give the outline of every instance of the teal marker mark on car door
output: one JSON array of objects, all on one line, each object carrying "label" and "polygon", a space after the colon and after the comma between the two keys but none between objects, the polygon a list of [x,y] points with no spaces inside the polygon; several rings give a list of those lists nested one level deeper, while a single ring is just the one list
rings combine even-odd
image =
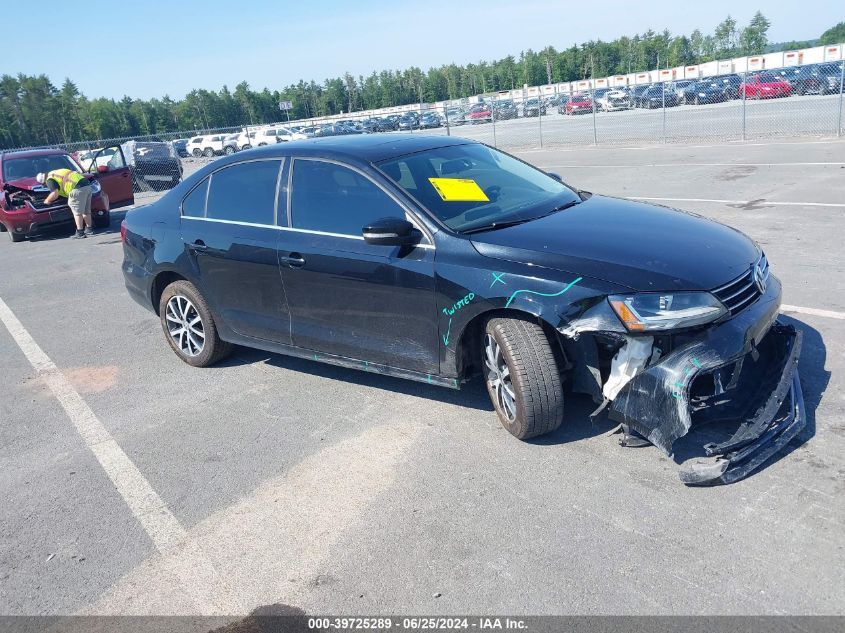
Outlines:
[{"label": "teal marker mark on car door", "polygon": [[567,285],[560,291],[555,293],[544,293],[527,289],[521,289],[514,292],[507,301],[505,308],[507,308],[518,294],[525,293],[533,294],[545,297],[557,297],[562,295],[568,291],[573,286],[583,279],[582,277],[578,277]]},{"label": "teal marker mark on car door", "polygon": [[450,317],[446,334],[442,337],[445,346],[448,346],[450,333],[451,330],[452,318]]},{"label": "teal marker mark on car door", "polygon": [[506,282],[501,278],[503,277],[505,273],[502,273],[492,272],[493,279],[490,285],[490,287],[491,287],[497,283],[501,283],[506,286]]}]

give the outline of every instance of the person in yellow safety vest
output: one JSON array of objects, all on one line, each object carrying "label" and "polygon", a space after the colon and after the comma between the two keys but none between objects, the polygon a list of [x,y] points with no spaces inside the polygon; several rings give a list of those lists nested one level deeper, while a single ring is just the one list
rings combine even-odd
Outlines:
[{"label": "person in yellow safety vest", "polygon": [[67,198],[70,209],[73,215],[76,226],[75,238],[83,238],[93,233],[93,227],[91,211],[92,190],[89,180],[82,174],[70,169],[55,169],[46,173],[38,173],[36,177],[37,182],[48,187],[50,193],[44,201],[46,205],[52,204],[60,197]]}]

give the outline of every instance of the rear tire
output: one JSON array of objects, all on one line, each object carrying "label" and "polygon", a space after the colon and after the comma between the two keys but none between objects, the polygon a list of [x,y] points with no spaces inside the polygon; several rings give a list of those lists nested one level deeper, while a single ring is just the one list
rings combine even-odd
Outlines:
[{"label": "rear tire", "polygon": [[15,232],[11,230],[8,230],[9,235],[12,242],[14,243],[18,243],[24,241],[25,237],[25,235],[18,233]]},{"label": "rear tire", "polygon": [[527,320],[495,318],[487,322],[481,351],[487,389],[501,423],[510,433],[519,439],[524,440],[551,432],[559,428],[563,420],[564,398],[559,367],[553,350],[545,333],[540,326]]},{"label": "rear tire", "polygon": [[236,150],[231,146],[226,146],[224,150],[224,154],[226,155],[230,155],[234,153],[235,153]]},{"label": "rear tire", "polygon": [[193,367],[209,367],[231,353],[232,345],[219,338],[217,328],[208,305],[197,288],[188,281],[180,280],[169,284],[163,292],[159,304],[159,314],[163,330],[168,343],[179,358]]},{"label": "rear tire", "polygon": [[110,215],[102,216],[95,216],[92,218],[93,224],[93,228],[100,229],[110,228]]},{"label": "rear tire", "polygon": [[202,156],[202,151],[198,148],[194,148],[192,151],[192,155],[196,158],[198,158]]}]

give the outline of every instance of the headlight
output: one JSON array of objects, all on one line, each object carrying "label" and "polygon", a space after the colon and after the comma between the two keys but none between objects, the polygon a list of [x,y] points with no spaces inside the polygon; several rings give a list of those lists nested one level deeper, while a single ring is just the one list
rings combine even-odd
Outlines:
[{"label": "headlight", "polygon": [[701,325],[715,320],[727,312],[726,307],[708,292],[679,292],[677,293],[645,293],[630,295],[616,295],[608,297],[610,304],[627,329],[634,332],[660,331]]},{"label": "headlight", "polygon": [[96,180],[92,180],[90,185],[92,189],[92,195],[100,193],[102,189],[101,184]]}]

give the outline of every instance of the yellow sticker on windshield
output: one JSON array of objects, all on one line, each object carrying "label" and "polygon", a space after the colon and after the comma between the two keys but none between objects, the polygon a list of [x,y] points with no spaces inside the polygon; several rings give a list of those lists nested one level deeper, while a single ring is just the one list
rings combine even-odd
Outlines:
[{"label": "yellow sticker on windshield", "polygon": [[489,198],[475,181],[471,179],[429,178],[429,180],[442,199],[443,201],[452,202],[489,202]]}]

